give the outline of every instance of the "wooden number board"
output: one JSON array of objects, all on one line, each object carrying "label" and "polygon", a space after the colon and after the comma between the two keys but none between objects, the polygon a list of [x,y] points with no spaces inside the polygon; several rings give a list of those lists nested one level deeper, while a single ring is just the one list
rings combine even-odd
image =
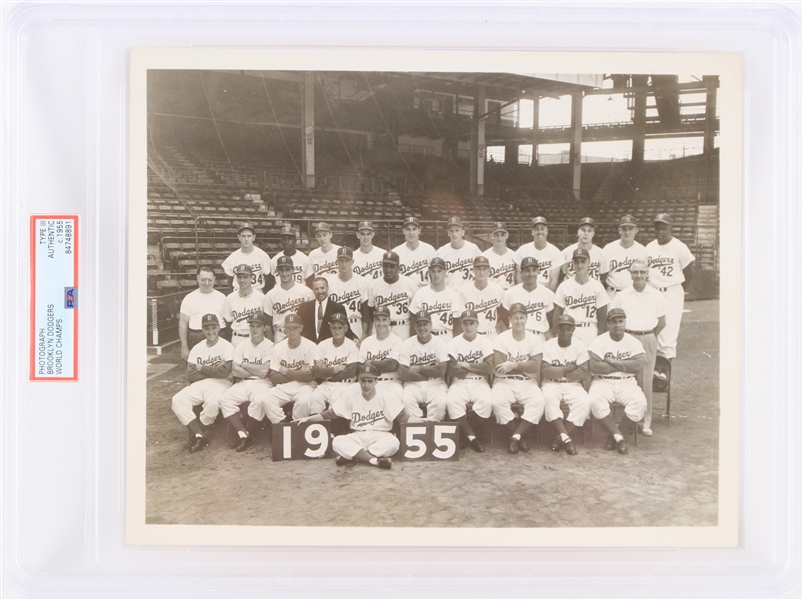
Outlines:
[{"label": "wooden number board", "polygon": [[408,461],[421,460],[429,461],[448,460],[459,460],[459,433],[458,424],[454,422],[429,422],[427,423],[402,423],[400,430],[400,449],[395,458]]},{"label": "wooden number board", "polygon": [[326,458],[332,456],[331,445],[331,428],[330,421],[326,420],[321,422],[308,422],[301,424],[281,423],[273,425],[272,434],[272,461]]}]

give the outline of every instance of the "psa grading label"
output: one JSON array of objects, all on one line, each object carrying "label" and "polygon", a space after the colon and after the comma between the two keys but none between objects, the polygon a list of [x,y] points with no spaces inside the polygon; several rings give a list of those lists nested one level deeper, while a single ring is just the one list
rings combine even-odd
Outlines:
[{"label": "psa grading label", "polygon": [[78,215],[35,215],[30,219],[31,283],[31,350],[29,380],[34,381],[77,381],[78,313],[80,298],[78,291]]}]

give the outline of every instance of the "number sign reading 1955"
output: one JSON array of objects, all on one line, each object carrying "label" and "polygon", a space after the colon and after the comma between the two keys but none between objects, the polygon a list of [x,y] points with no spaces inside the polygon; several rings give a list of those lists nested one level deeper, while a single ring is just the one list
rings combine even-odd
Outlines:
[{"label": "number sign reading 1955", "polygon": [[396,459],[409,461],[414,460],[459,460],[459,436],[457,423],[450,422],[430,423],[417,424],[409,423],[401,423],[400,434],[400,449],[396,455]]},{"label": "number sign reading 1955", "polygon": [[281,423],[273,425],[272,434],[272,461],[324,458],[331,456],[331,429],[329,421],[300,423],[299,424]]}]

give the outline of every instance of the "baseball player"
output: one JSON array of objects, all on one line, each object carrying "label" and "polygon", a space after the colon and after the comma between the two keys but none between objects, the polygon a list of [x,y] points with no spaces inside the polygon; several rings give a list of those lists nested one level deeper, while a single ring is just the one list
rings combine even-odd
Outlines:
[{"label": "baseball player", "polygon": [[410,335],[410,313],[409,308],[413,297],[419,288],[413,279],[399,275],[399,256],[394,252],[386,252],[383,256],[383,278],[371,281],[369,285],[368,304],[369,308],[387,307],[391,315],[390,327],[393,334],[405,341]]},{"label": "baseball player", "polygon": [[294,264],[292,259],[286,256],[277,257],[276,268],[280,284],[271,289],[265,297],[263,302],[264,312],[269,318],[267,333],[268,337],[275,343],[282,341],[286,336],[284,329],[285,316],[296,312],[299,305],[315,298],[314,293],[305,285],[296,283],[294,276]]},{"label": "baseball player", "polygon": [[323,340],[318,344],[313,374],[316,379],[322,380],[307,399],[309,405],[305,407],[300,406],[296,403],[299,414],[313,414],[320,413],[336,399],[339,395],[347,392],[356,382],[355,376],[357,368],[361,362],[359,351],[353,341],[345,337],[348,326],[348,322],[344,313],[335,313],[330,318],[329,322],[333,337]]},{"label": "baseball player", "polygon": [[592,218],[587,217],[580,220],[578,228],[578,242],[567,247],[563,251],[564,261],[563,271],[567,279],[575,275],[573,260],[572,262],[574,250],[579,249],[583,249],[587,251],[590,257],[589,269],[588,273],[591,278],[599,281],[604,284],[606,275],[608,271],[608,265],[601,249],[592,243],[595,234],[596,224]]},{"label": "baseball player", "polygon": [[695,258],[685,244],[672,236],[672,217],[664,212],[656,216],[654,223],[656,239],[648,243],[646,249],[649,272],[648,283],[662,293],[667,304],[666,325],[658,337],[658,355],[670,360],[676,357],[677,339],[679,333],[684,303],[684,295],[691,282],[693,274],[693,263]]},{"label": "baseball player", "polygon": [[526,329],[537,337],[542,344],[549,336],[551,315],[553,311],[555,294],[547,287],[538,285],[539,271],[539,265],[534,257],[523,257],[521,264],[522,283],[515,286],[504,292],[500,303],[504,309],[503,318],[506,319],[511,306],[516,303],[524,305],[528,315]]},{"label": "baseball player", "polygon": [[225,299],[222,311],[224,320],[231,326],[232,333],[231,342],[235,347],[250,337],[250,329],[248,323],[248,318],[253,315],[262,313],[265,296],[262,292],[252,287],[252,271],[250,265],[242,264],[234,267],[235,280],[239,283],[239,287],[229,294]]},{"label": "baseball player", "polygon": [[484,255],[474,258],[473,280],[466,283],[460,288],[459,292],[463,300],[465,310],[473,310],[477,315],[479,320],[478,331],[479,335],[488,336],[492,341],[496,337],[499,325],[498,311],[504,291],[501,286],[489,280],[491,269],[489,259]]},{"label": "baseball player", "polygon": [[223,323],[223,306],[225,302],[225,295],[214,289],[215,279],[215,274],[212,268],[208,266],[202,266],[198,269],[197,280],[200,287],[186,295],[182,300],[179,312],[179,337],[181,345],[181,360],[187,360],[191,348],[206,338],[201,329],[201,319],[203,315],[213,313],[218,315],[219,320]]},{"label": "baseball player", "polygon": [[313,229],[314,235],[319,247],[310,251],[309,257],[312,267],[314,276],[323,276],[328,277],[337,273],[337,268],[336,259],[338,246],[332,244],[332,230],[329,224],[322,222],[315,222]]},{"label": "baseball player", "polygon": [[635,241],[638,230],[637,222],[632,215],[627,214],[621,218],[618,230],[621,239],[610,242],[603,249],[603,254],[608,264],[608,272],[605,283],[611,302],[618,292],[628,287],[631,283],[630,266],[635,260],[646,260],[646,251],[643,245]]},{"label": "baseball player", "polygon": [[[540,377],[542,353],[542,344],[536,336],[526,330],[528,316],[525,305],[514,303],[510,308],[511,329],[499,334],[494,342],[494,361],[493,410],[497,423],[506,426],[512,433],[508,448],[509,453],[516,454],[520,451],[527,452],[529,447],[522,435],[539,422],[544,413],[544,399],[540,386]],[[522,404],[524,411],[518,424],[511,406],[515,403]]]},{"label": "baseball player", "polygon": [[506,244],[509,234],[505,224],[502,222],[495,222],[491,237],[493,246],[481,254],[488,259],[490,266],[490,278],[493,283],[497,284],[504,290],[511,288],[516,282],[516,265],[515,252],[508,248]]},{"label": "baseball player", "polygon": [[353,272],[353,252],[351,248],[344,246],[337,249],[337,275],[327,277],[329,284],[329,299],[344,306],[351,330],[359,341],[370,334],[370,313],[367,306],[369,281]]},{"label": "baseball player", "polygon": [[446,264],[446,283],[448,287],[457,290],[472,277],[471,268],[475,257],[481,254],[479,248],[473,243],[463,239],[465,232],[462,220],[457,217],[450,217],[447,223],[447,233],[450,239],[449,243],[442,246],[436,251],[436,256],[442,258]]},{"label": "baseball player", "polygon": [[269,378],[274,385],[264,403],[265,412],[272,423],[280,423],[286,418],[282,407],[286,404],[293,402],[293,419],[309,416],[310,397],[316,386],[314,379],[314,371],[317,347],[313,342],[301,336],[302,325],[298,316],[294,313],[289,313],[284,320],[284,330],[287,337],[275,345],[270,363]]},{"label": "baseball player", "polygon": [[554,298],[555,308],[553,317],[555,324],[557,319],[564,311],[574,317],[577,328],[573,336],[588,345],[597,337],[598,332],[606,332],[606,317],[609,301],[608,296],[602,284],[597,280],[590,277],[588,270],[590,259],[588,251],[584,249],[576,249],[573,253],[572,257],[574,277],[566,279],[559,286]]},{"label": "baseball player", "polygon": [[[555,428],[556,435],[551,444],[552,451],[559,452],[563,447],[568,455],[576,455],[577,451],[568,431],[574,427],[581,428],[590,415],[591,404],[586,390],[590,384],[589,359],[585,344],[572,338],[575,328],[574,318],[568,314],[563,314],[556,320],[558,333],[557,337],[549,339],[543,346],[541,373],[542,377],[542,388],[545,404],[545,420]],[[565,421],[560,405],[562,400],[569,408],[569,413]]]},{"label": "baseball player", "polygon": [[[189,451],[194,453],[209,445],[208,439],[204,436],[201,424],[208,426],[213,424],[219,412],[219,398],[232,384],[229,378],[232,366],[233,348],[230,343],[219,337],[220,324],[216,314],[210,313],[202,317],[202,327],[206,340],[193,347],[187,360],[187,376],[190,384],[172,397],[172,409],[182,424],[187,427],[190,433]],[[203,405],[200,418],[196,418],[193,407],[197,405]]]},{"label": "baseball player", "polygon": [[647,405],[643,423],[642,433],[647,436],[651,436],[652,402],[652,385],[657,353],[657,338],[666,325],[667,306],[662,293],[647,284],[648,270],[646,261],[637,259],[631,263],[632,284],[618,293],[611,304],[611,308],[620,308],[627,314],[627,333],[636,338],[643,346],[645,354],[641,372],[635,376],[645,396]]},{"label": "baseball player", "polygon": [[265,337],[265,327],[268,319],[262,313],[251,315],[248,319],[250,330],[250,339],[241,343],[234,349],[231,374],[241,380],[221,394],[219,404],[222,415],[237,432],[238,441],[234,448],[238,452],[242,452],[252,445],[252,436],[240,417],[239,406],[248,401],[248,416],[257,424],[262,422],[265,417],[265,407],[273,384],[268,378],[270,360],[272,355],[273,343]]},{"label": "baseball player", "polygon": [[391,314],[388,307],[378,307],[373,310],[373,322],[376,334],[363,339],[359,347],[361,362],[376,368],[378,372],[377,381],[377,389],[382,392],[395,394],[401,403],[403,396],[402,386],[398,376],[399,359],[402,340],[390,331]]},{"label": "baseball player", "polygon": [[590,371],[593,377],[589,393],[592,415],[600,421],[609,434],[607,449],[615,448],[621,454],[627,454],[628,446],[614,420],[609,404],[616,403],[622,405],[626,411],[619,426],[629,424],[633,427],[643,418],[646,407],[646,399],[636,380],[636,375],[642,371],[642,363],[644,359],[644,351],[640,342],[632,336],[626,333],[626,314],[621,308],[613,308],[608,313],[608,331],[597,338],[587,347],[590,360]]},{"label": "baseball player", "polygon": [[404,220],[403,231],[406,242],[392,249],[398,255],[400,260],[399,269],[401,274],[411,278],[421,287],[427,285],[427,275],[429,263],[435,255],[435,250],[430,244],[420,241],[421,226],[419,220],[415,217],[409,217]]},{"label": "baseball player", "polygon": [[251,223],[245,223],[238,229],[238,238],[241,245],[240,249],[233,252],[220,264],[227,275],[234,278],[232,284],[235,292],[240,288],[233,269],[237,266],[244,264],[249,266],[251,270],[251,282],[252,287],[263,293],[266,282],[266,278],[271,272],[271,260],[268,254],[254,245],[255,237],[255,231]]},{"label": "baseball player", "polygon": [[353,255],[353,269],[355,274],[364,277],[368,280],[377,279],[381,277],[382,273],[381,265],[385,251],[373,245],[372,241],[375,235],[375,231],[370,221],[362,221],[358,224],[357,235],[360,245]]},{"label": "baseball player", "polygon": [[[459,293],[453,289],[446,286],[446,263],[441,257],[434,257],[430,263],[429,272],[430,285],[418,289],[413,298],[410,305],[410,313],[417,313],[423,311],[429,313],[433,320],[431,335],[442,336],[447,340],[461,332],[459,319],[457,318],[463,310],[463,301]],[[410,337],[416,334],[415,324],[411,324]]]},{"label": "baseball player", "polygon": [[521,283],[520,265],[523,259],[528,256],[535,258],[539,266],[539,285],[547,287],[554,292],[558,287],[561,267],[566,263],[566,259],[558,248],[547,241],[548,233],[548,223],[546,217],[538,216],[532,219],[532,232],[533,242],[521,245],[515,253],[514,258],[517,264],[516,283]]},{"label": "baseball player", "polygon": [[295,229],[289,225],[284,225],[280,232],[280,242],[283,249],[271,259],[271,272],[275,279],[279,279],[277,271],[277,261],[281,256],[285,256],[289,258],[293,261],[293,277],[296,283],[304,285],[313,274],[312,264],[308,256],[296,248],[297,240]]},{"label": "baseball player", "polygon": [[492,341],[486,336],[479,336],[477,330],[479,323],[477,312],[466,309],[461,315],[463,333],[450,340],[447,345],[449,360],[446,376],[451,377],[451,384],[448,389],[446,403],[449,419],[457,421],[462,436],[476,452],[484,452],[484,448],[467,421],[466,411],[469,403],[473,403],[473,411],[480,419],[487,419],[491,417],[493,409],[493,395],[488,380],[493,370],[494,349]]},{"label": "baseball player", "polygon": [[384,469],[392,468],[392,457],[399,449],[399,441],[391,431],[395,420],[402,422],[419,422],[423,420],[408,418],[401,403],[397,397],[379,390],[376,383],[379,373],[376,368],[370,365],[362,365],[358,372],[360,394],[342,394],[329,409],[319,414],[301,418],[296,422],[319,421],[341,417],[349,420],[352,433],[335,437],[331,446],[337,455],[335,461],[338,466],[352,464],[357,461]]},{"label": "baseball player", "polygon": [[431,316],[426,312],[422,311],[415,314],[413,318],[417,335],[403,342],[400,350],[399,365],[399,377],[404,382],[403,391],[403,403],[408,416],[419,418],[424,417],[420,405],[427,404],[427,421],[442,421],[446,413],[446,401],[447,387],[444,379],[449,358],[446,342],[442,339],[431,334],[432,323]]}]

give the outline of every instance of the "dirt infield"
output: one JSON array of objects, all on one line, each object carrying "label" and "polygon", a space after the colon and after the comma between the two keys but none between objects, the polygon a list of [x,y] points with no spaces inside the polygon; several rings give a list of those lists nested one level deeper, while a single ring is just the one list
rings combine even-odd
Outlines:
[{"label": "dirt infield", "polygon": [[664,417],[664,394],[656,394],[652,438],[639,437],[639,444],[626,457],[606,450],[598,427],[598,439],[577,439],[579,455],[553,454],[547,446],[552,434],[544,429],[541,445],[534,445],[528,454],[509,455],[501,443],[480,455],[466,449],[457,462],[396,462],[390,472],[361,465],[338,467],[330,460],[272,462],[270,446],[263,440],[244,453],[236,453],[224,442],[225,424],[218,426],[210,447],[194,455],[186,452],[187,432],[171,411],[171,396],[186,384],[185,371],[177,352],[150,359],[148,372],[146,521],[151,524],[457,527],[541,527],[700,526],[717,524],[719,393],[719,301],[687,302],[679,343],[679,358],[674,361],[671,427]]}]

